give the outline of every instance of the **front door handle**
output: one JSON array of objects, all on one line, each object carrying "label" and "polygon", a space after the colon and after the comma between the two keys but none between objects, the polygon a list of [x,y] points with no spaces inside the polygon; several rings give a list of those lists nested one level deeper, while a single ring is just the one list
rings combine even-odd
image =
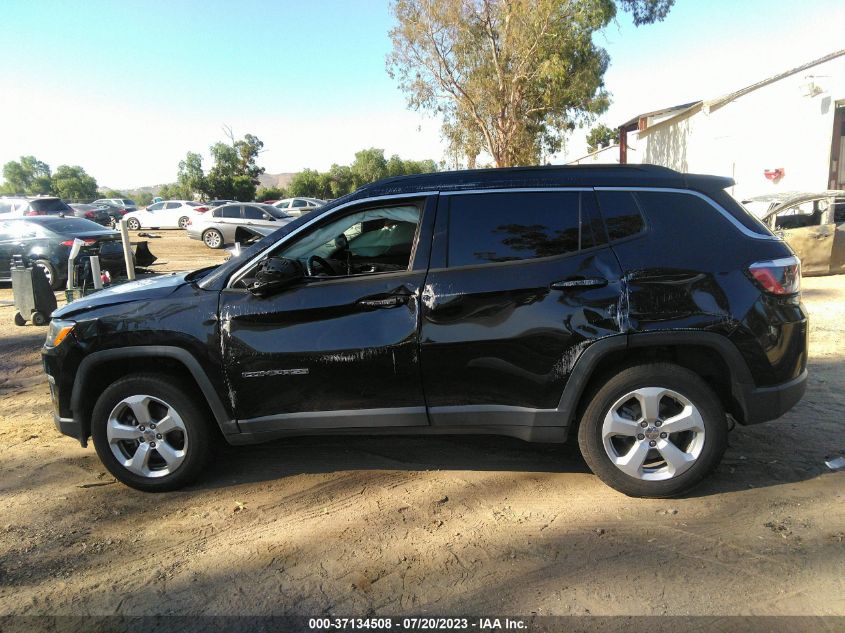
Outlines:
[{"label": "front door handle", "polygon": [[608,280],[603,278],[572,278],[551,283],[550,288],[554,290],[568,290],[577,289],[600,288],[608,285]]}]

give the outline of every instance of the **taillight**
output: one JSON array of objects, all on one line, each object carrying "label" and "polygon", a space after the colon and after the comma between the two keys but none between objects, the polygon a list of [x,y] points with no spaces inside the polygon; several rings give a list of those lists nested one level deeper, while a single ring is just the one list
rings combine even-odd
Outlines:
[{"label": "taillight", "polygon": [[[93,245],[97,243],[97,239],[84,239],[83,242],[85,246],[89,246]],[[74,240],[70,240],[62,241],[61,245],[69,247],[73,247]]]},{"label": "taillight", "polygon": [[29,210],[23,215],[28,216],[36,216],[41,215],[41,213],[35,210]]},{"label": "taillight", "polygon": [[95,217],[95,214],[91,211],[89,211],[85,213],[85,217],[90,219]]},{"label": "taillight", "polygon": [[209,208],[204,206],[200,206],[202,207],[197,207],[196,206],[195,211],[200,213],[204,213],[209,210]]},{"label": "taillight", "polygon": [[800,261],[797,257],[793,256],[774,260],[759,261],[749,266],[749,272],[753,278],[762,289],[771,294],[778,295],[790,295],[800,292],[801,273]]}]

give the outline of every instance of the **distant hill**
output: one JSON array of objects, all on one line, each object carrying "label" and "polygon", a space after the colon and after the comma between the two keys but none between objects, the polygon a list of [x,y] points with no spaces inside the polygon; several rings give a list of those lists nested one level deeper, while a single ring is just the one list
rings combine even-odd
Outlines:
[{"label": "distant hill", "polygon": [[[265,173],[258,177],[259,183],[258,188],[274,188],[272,187],[287,188],[296,173],[283,173],[273,174]],[[130,195],[143,192],[149,193],[154,196],[158,195],[159,190],[165,183],[155,185],[138,187],[123,191]],[[104,186],[99,188],[102,190],[110,189]]]}]

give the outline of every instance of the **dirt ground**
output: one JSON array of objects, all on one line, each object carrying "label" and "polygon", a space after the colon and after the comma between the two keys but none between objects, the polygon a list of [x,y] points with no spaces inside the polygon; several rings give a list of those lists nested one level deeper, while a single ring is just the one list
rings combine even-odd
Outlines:
[{"label": "dirt ground", "polygon": [[[589,473],[575,446],[532,445],[505,438],[299,438],[258,446],[227,449],[196,487],[154,496],[126,488],[108,476],[91,447],[84,449],[55,430],[39,355],[46,328],[14,327],[9,284],[0,290],[0,615],[376,614],[783,615],[845,615],[845,472],[830,472],[824,457],[845,451],[842,413],[845,408],[845,276],[805,279],[803,294],[811,315],[811,381],[804,401],[779,421],[734,430],[724,461],[714,476],[687,498],[668,501],[636,500],[614,492]],[[163,260],[158,270],[197,268],[222,257],[176,232],[159,231],[149,248]]]}]

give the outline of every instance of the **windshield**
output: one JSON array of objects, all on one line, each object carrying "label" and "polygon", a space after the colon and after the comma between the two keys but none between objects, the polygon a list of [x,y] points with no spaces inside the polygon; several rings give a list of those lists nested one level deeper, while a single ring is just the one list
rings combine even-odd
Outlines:
[{"label": "windshield", "polygon": [[32,209],[38,212],[45,213],[57,213],[71,211],[67,204],[57,198],[53,198],[49,199],[37,199],[30,202]]}]

